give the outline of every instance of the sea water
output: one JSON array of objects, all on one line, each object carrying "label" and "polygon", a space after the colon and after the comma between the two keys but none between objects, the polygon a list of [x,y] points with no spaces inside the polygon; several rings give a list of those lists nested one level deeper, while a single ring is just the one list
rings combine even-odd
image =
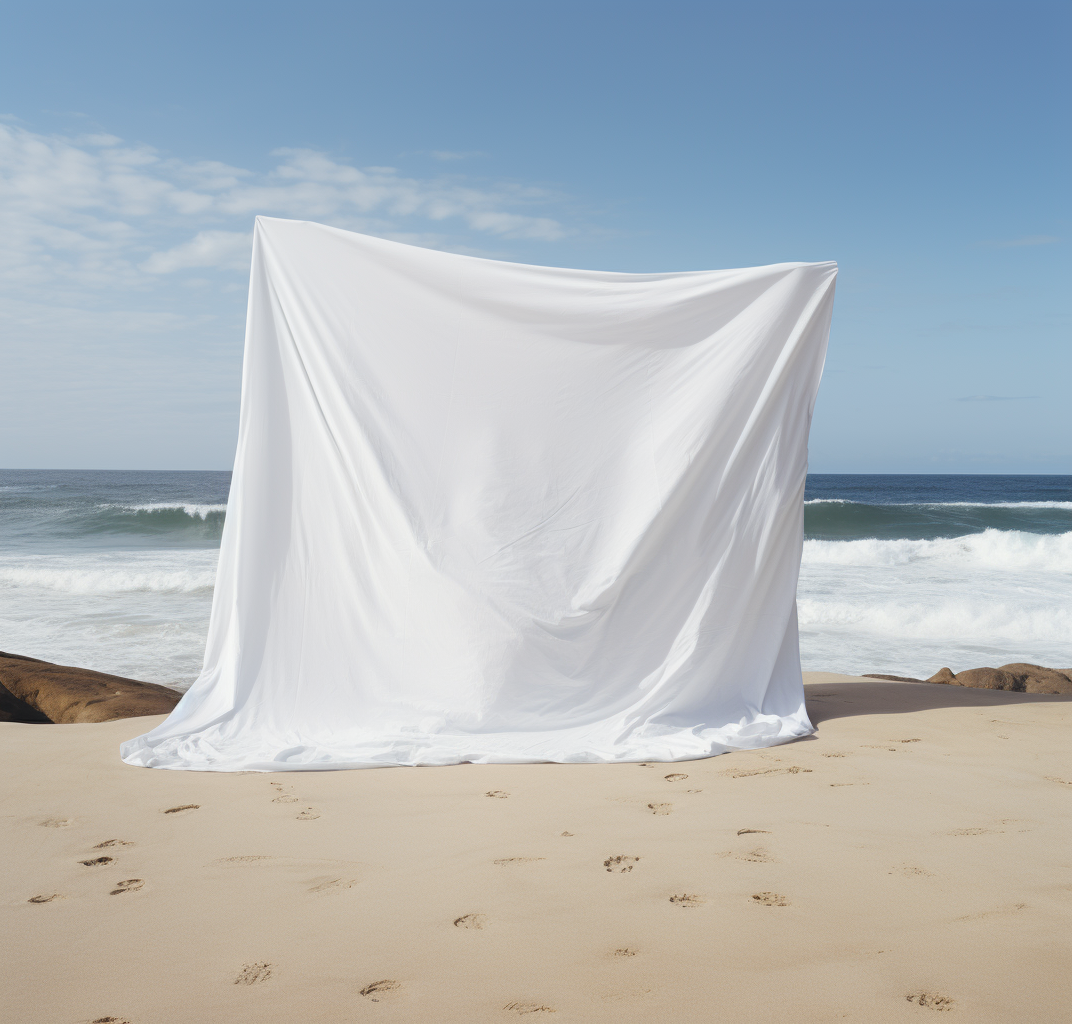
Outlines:
[{"label": "sea water", "polygon": [[201,669],[230,476],[228,472],[1,471],[0,476],[0,650],[64,664],[70,664],[186,689]]},{"label": "sea water", "polygon": [[805,493],[805,538],[798,593],[803,669],[885,673],[927,678],[944,666],[954,670],[1024,661],[1060,668],[1072,667],[1072,476],[811,475]]},{"label": "sea water", "polygon": [[[805,539],[798,594],[803,669],[885,673],[925,677],[945,666],[958,670],[1022,660],[1063,668],[1072,667],[1072,476],[847,476],[811,475],[805,495]],[[230,478],[226,472],[0,471],[0,650],[186,688],[200,672]]]}]

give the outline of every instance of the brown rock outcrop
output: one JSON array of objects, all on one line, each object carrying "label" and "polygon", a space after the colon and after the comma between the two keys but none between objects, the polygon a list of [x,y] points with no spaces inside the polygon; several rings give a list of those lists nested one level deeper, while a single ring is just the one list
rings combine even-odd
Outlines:
[{"label": "brown rock outcrop", "polygon": [[1027,685],[1026,692],[1051,693],[1072,693],[1072,670],[1056,670],[1026,663],[1013,663],[1001,666],[1001,671],[1024,677]]},{"label": "brown rock outcrop", "polygon": [[0,685],[0,722],[17,722],[47,724],[50,720],[44,715],[28,704],[16,697],[2,685]]},{"label": "brown rock outcrop", "polygon": [[1024,677],[998,669],[985,667],[963,671],[955,675],[953,683],[957,685],[979,688],[1018,692],[1026,692],[1026,681]]},{"label": "brown rock outcrop", "polygon": [[1072,694],[1072,672],[1047,668],[1027,663],[1011,663],[996,669],[988,667],[967,670],[954,674],[947,668],[943,668],[926,682],[1018,692],[1046,694]]},{"label": "brown rock outcrop", "polygon": [[182,695],[171,688],[80,668],[59,665],[23,656],[0,652],[0,720],[45,723],[86,723],[170,713]]},{"label": "brown rock outcrop", "polygon": [[947,667],[943,667],[933,676],[926,681],[932,683],[946,683],[955,684],[956,678],[954,673]]}]

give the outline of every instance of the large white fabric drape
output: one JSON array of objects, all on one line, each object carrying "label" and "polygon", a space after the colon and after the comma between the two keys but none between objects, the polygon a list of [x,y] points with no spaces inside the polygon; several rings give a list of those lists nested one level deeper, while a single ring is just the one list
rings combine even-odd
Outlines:
[{"label": "large white fabric drape", "polygon": [[792,263],[712,272],[622,274],[527,266],[432,251],[306,222],[258,218],[254,238],[238,447],[202,674],[163,725],[121,747],[129,764],[175,769],[280,770],[476,762],[680,760],[783,742],[813,731],[804,707],[795,611],[809,423],[824,362],[837,265]]}]

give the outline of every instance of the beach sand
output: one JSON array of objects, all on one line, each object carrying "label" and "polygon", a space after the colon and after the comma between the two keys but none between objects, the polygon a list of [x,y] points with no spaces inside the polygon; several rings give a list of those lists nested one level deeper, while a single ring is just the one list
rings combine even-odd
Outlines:
[{"label": "beach sand", "polygon": [[55,726],[0,723],[3,763],[3,1019],[14,1024],[121,1021],[131,1024],[295,1024],[299,1022],[487,1022],[882,1021],[1065,1022],[1072,1014],[1072,698],[868,680],[813,672],[806,681],[817,736],[779,747],[675,764],[476,766],[238,775],[145,770],[120,763],[117,745],[160,719]]}]

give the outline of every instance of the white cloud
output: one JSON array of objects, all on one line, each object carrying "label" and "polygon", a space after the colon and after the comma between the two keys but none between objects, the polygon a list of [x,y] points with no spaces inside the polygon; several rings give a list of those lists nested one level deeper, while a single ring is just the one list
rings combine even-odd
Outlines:
[{"label": "white cloud", "polygon": [[209,231],[200,232],[191,240],[165,251],[153,253],[142,267],[148,272],[155,274],[164,274],[183,269],[198,267],[214,267],[242,269],[248,266],[252,235],[248,232]]},{"label": "white cloud", "polygon": [[237,271],[248,266],[250,221],[258,214],[319,220],[388,237],[430,237],[429,227],[446,248],[471,248],[483,238],[555,241],[567,233],[561,223],[538,210],[553,203],[554,197],[541,190],[509,183],[474,184],[453,176],[414,179],[386,165],[358,168],[309,149],[276,150],[276,164],[266,174],[212,160],[188,161],[166,157],[151,147],[101,133],[71,138],[36,134],[18,126],[0,123],[0,275],[17,296],[65,294],[65,301],[96,301],[102,290],[135,292],[158,287],[163,276],[195,267]]}]

